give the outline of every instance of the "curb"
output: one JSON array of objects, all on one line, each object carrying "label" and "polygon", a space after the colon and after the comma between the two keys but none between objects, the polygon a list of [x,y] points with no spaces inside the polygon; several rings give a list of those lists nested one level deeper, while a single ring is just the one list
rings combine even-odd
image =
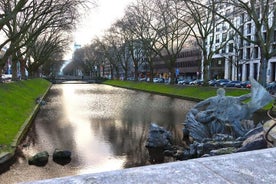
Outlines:
[{"label": "curb", "polygon": [[2,164],[6,162],[12,158],[13,157],[13,153],[8,152],[4,152],[0,154],[0,164]]},{"label": "curb", "polygon": [[[40,104],[37,104],[34,108],[30,115],[29,116],[25,121],[21,127],[19,131],[15,137],[12,143],[11,144],[11,150],[10,152],[6,152],[0,153],[0,164],[2,164],[8,161],[14,157],[16,149],[19,143],[20,143],[27,132],[35,117],[39,110]],[[42,98],[43,100],[50,89],[52,85],[53,84],[51,84],[42,96]]]}]

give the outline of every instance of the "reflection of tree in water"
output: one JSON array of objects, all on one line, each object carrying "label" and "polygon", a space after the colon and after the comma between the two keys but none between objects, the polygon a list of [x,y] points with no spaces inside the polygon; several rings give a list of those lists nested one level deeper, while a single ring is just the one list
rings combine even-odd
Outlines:
[{"label": "reflection of tree in water", "polygon": [[[115,156],[126,156],[127,161],[125,163],[125,168],[145,165],[149,165],[149,158],[148,151],[145,146],[145,144],[148,134],[148,129],[151,122],[155,122],[159,125],[172,132],[176,144],[182,145],[182,122],[184,119],[185,113],[183,109],[176,109],[175,104],[180,102],[173,98],[147,94],[142,93],[142,96],[136,93],[128,98],[124,98],[124,106],[122,107],[120,120],[112,119],[95,119],[91,120],[93,128],[98,128],[95,132],[103,133],[102,137],[108,142],[110,143]],[[183,100],[181,100],[182,104]]]},{"label": "reflection of tree in water", "polygon": [[110,143],[111,148],[115,156],[126,156],[127,160],[124,167],[133,167],[137,166],[146,165],[148,160],[148,156],[147,156],[145,147],[144,146],[144,142],[146,138],[146,124],[135,124],[131,122],[126,123],[117,121],[112,119],[103,119],[99,120],[93,120],[93,129],[96,130],[95,133],[102,134],[103,139]]}]

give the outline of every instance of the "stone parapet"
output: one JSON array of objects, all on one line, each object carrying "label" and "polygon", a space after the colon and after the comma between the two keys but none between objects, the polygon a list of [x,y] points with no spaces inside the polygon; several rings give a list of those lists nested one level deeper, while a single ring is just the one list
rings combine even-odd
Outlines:
[{"label": "stone parapet", "polygon": [[24,184],[68,184],[72,183],[85,184],[111,184],[150,184],[177,183],[181,184],[186,183],[224,184],[227,183],[236,184],[245,183],[260,184],[275,183],[276,179],[276,167],[274,163],[276,162],[276,148],[270,148],[261,150],[218,156],[209,157],[169,163],[126,169],[114,171],[90,174],[81,175],[37,181],[29,182]]}]

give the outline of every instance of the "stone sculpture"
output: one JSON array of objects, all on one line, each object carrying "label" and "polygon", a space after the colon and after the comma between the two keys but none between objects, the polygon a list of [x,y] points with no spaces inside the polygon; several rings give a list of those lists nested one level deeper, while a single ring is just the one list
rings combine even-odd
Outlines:
[{"label": "stone sculpture", "polygon": [[164,161],[164,153],[162,153],[166,150],[170,150],[172,145],[172,134],[168,131],[154,123],[151,123],[148,137],[145,146],[148,150],[150,158],[150,162],[153,164],[158,163],[163,163]]},{"label": "stone sculpture", "polygon": [[[211,97],[195,105],[187,114],[186,119],[184,123],[183,136],[186,137],[188,136],[194,138],[192,139],[198,142],[202,142],[203,139],[208,138],[212,138],[218,134],[227,134],[232,136],[235,138],[244,136],[248,131],[254,128],[254,122],[250,120],[254,112],[263,107],[267,104],[273,100],[272,96],[267,92],[265,88],[252,78],[250,78],[251,84],[251,93],[237,97],[229,96],[225,96],[225,91],[222,87],[217,90],[217,96]],[[243,103],[243,101],[250,98],[252,99],[247,103]]]}]

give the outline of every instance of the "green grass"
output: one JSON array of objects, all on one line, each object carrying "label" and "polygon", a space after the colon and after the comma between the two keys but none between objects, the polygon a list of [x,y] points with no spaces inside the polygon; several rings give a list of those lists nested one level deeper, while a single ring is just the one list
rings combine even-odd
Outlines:
[{"label": "green grass", "polygon": [[[163,94],[194,101],[200,101],[216,95],[216,90],[219,89],[215,87],[203,86],[199,86],[171,85],[154,83],[140,82],[131,81],[111,80],[107,80],[102,83],[131,89],[135,89],[150,92],[161,94]],[[252,91],[250,89],[232,88],[225,88],[226,90],[226,95],[229,96],[238,96],[249,93]],[[267,110],[271,108],[273,103],[272,101],[261,110]],[[245,100],[248,101],[250,100]]]},{"label": "green grass", "polygon": [[0,146],[0,150],[3,149],[8,148],[13,141],[16,135],[21,127],[34,109],[36,102],[36,98],[42,96],[47,90],[51,83],[43,79],[34,79],[30,80],[22,81],[7,83],[0,83]]},{"label": "green grass", "polygon": [[[202,100],[216,95],[216,90],[219,88],[211,87],[199,86],[171,85],[161,84],[142,82],[126,81],[112,80],[108,80],[103,82],[105,84],[112,85],[120,87],[125,87],[125,88],[141,90],[151,92],[158,93],[175,96],[177,97],[196,100]],[[248,89],[230,88],[226,88],[226,95],[231,96],[238,96],[249,93],[251,91]]]}]

